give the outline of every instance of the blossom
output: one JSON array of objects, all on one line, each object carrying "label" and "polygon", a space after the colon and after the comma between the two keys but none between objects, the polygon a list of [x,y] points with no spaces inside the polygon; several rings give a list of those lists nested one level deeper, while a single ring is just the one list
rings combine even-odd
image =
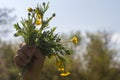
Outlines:
[{"label": "blossom", "polygon": [[36,25],[41,25],[42,24],[41,20],[37,19],[36,21]]},{"label": "blossom", "polygon": [[75,44],[79,43],[78,42],[78,38],[76,37],[74,37],[70,40]]},{"label": "blossom", "polygon": [[63,72],[59,75],[64,77],[70,75],[70,72]]},{"label": "blossom", "polygon": [[66,70],[62,67],[57,69],[59,70],[57,71],[62,71]]},{"label": "blossom", "polygon": [[41,17],[40,13],[39,15],[38,13],[37,18],[40,19]]},{"label": "blossom", "polygon": [[62,64],[63,63],[59,60],[57,60],[56,63],[57,66],[61,66]]},{"label": "blossom", "polygon": [[33,9],[29,7],[27,10],[30,12],[34,11],[33,10]]},{"label": "blossom", "polygon": [[64,71],[65,70],[64,67],[63,63],[59,60],[56,60],[56,64],[58,67],[58,71]]}]

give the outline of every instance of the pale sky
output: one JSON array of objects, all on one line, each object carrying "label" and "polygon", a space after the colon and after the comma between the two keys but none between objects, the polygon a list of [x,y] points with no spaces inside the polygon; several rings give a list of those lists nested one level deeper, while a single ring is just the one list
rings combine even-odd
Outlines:
[{"label": "pale sky", "polygon": [[84,31],[90,31],[105,30],[115,32],[120,32],[120,0],[0,0],[0,8],[5,8],[3,7],[10,8],[15,8],[15,13],[19,21],[21,20],[21,17],[23,17],[27,16],[27,11],[25,10],[29,7],[36,7],[37,4],[41,4],[43,2],[50,2],[50,6],[49,10],[47,14],[49,14],[49,15],[55,12],[56,14],[56,16],[51,23],[51,26],[57,26],[59,32],[68,32],[73,30],[73,31],[77,30]]},{"label": "pale sky", "polygon": [[14,13],[17,17],[17,21],[20,21],[22,17],[26,17],[27,15],[27,8],[30,7],[35,8],[37,4],[42,4],[44,2],[50,2],[50,7],[46,15],[49,17],[52,13],[56,13],[56,16],[52,21],[50,25],[53,26],[57,26],[57,32],[63,32],[67,33],[71,31],[81,30],[79,31],[84,32],[88,31],[92,32],[100,30],[104,30],[109,31],[116,33],[120,35],[120,0],[0,0],[0,8],[13,8],[15,9]]}]

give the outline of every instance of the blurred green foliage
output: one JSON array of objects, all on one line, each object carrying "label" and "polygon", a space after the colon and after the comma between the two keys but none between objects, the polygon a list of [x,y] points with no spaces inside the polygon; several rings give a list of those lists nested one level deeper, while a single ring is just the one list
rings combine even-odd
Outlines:
[{"label": "blurred green foliage", "polygon": [[[58,72],[56,67],[54,66],[55,62],[54,61],[54,57],[50,59],[46,59],[46,61],[41,74],[42,74],[41,78],[43,78],[40,80],[119,80],[120,78],[120,63],[116,61],[114,61],[114,58],[117,52],[116,49],[112,48],[109,44],[112,42],[110,42],[111,38],[109,34],[97,32],[98,33],[87,33],[87,35],[85,39],[79,32],[79,34],[77,33],[80,37],[79,39],[81,40],[80,44],[76,46],[70,43],[69,45],[65,45],[71,48],[69,49],[73,49],[73,55],[65,58],[69,61],[67,61],[67,68],[71,73],[71,75],[66,77],[63,77],[59,76],[59,72]],[[18,71],[14,64],[13,58],[15,54],[16,49],[16,45],[20,45],[18,44],[11,44],[11,42],[0,41],[0,80],[19,80]],[[64,35],[62,36],[65,38],[63,39],[69,38],[72,36],[70,35]],[[64,37],[64,36],[68,36],[66,37]],[[81,50],[78,50],[79,49]]]},{"label": "blurred green foliage", "polygon": [[17,80],[18,80],[18,76],[17,75],[18,71],[14,64],[13,58],[15,54],[15,49],[16,51],[15,45],[12,44],[7,42],[1,41],[0,42],[0,80],[14,80],[12,79]]}]

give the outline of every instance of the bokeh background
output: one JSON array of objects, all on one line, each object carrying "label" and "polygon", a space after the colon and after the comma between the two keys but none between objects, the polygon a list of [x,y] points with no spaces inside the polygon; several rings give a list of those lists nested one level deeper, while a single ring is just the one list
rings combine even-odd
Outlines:
[{"label": "bokeh background", "polygon": [[60,36],[61,34],[63,40],[69,40],[74,35],[78,35],[80,40],[80,43],[76,46],[75,46],[71,43],[65,46],[73,51],[73,53],[70,57],[66,57],[67,61],[67,70],[71,72],[71,76],[63,77],[59,76],[59,73],[55,65],[54,58],[50,59],[46,59],[46,62],[43,68],[42,75],[42,80],[119,80],[120,78],[120,4],[120,0],[0,0],[0,80],[19,80],[18,72],[19,72],[18,68],[16,67],[14,63],[13,58],[19,45],[23,40],[21,37],[17,38],[14,37],[15,30],[13,26],[16,22],[20,22],[22,18],[26,18],[27,16],[27,8],[30,7],[34,8],[38,5],[36,4],[41,4],[44,2],[50,2],[50,7],[46,15],[46,17],[48,17],[54,13],[56,13],[56,17],[51,21],[50,25],[51,27],[56,26],[57,26],[57,28],[56,32],[60,33]]}]

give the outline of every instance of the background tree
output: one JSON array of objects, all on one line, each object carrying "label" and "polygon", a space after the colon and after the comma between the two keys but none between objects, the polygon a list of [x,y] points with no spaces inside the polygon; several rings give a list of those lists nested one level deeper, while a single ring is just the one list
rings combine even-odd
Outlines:
[{"label": "background tree", "polygon": [[[1,38],[5,38],[6,36],[9,36],[10,33],[12,32],[13,28],[12,28],[13,26],[12,26],[13,21],[16,19],[16,16],[13,14],[14,9],[8,9],[8,8],[0,8],[0,36]],[[5,37],[4,36],[5,36]]]},{"label": "background tree", "polygon": [[[119,70],[115,70],[118,69],[112,64],[114,56],[114,55],[116,52],[116,50],[111,48],[109,45],[110,43],[111,37],[109,36],[112,36],[107,33],[105,33],[97,32],[99,33],[91,34],[90,33],[88,34],[87,35],[89,39],[88,43],[87,44],[85,59],[86,63],[87,61],[86,66],[87,67],[86,74],[86,78],[84,79],[89,80],[89,79],[92,80],[118,80],[115,78],[119,75],[115,75],[118,71]],[[114,75],[112,76],[110,75]]]},{"label": "background tree", "polygon": [[0,76],[0,80],[14,80],[12,79],[17,80],[18,80],[18,70],[15,66],[13,59],[14,56],[16,51],[16,48],[14,44],[3,42],[5,41],[0,41],[0,74],[1,72]]},{"label": "background tree", "polygon": [[[17,80],[18,76],[17,78],[17,74],[16,74],[18,70],[16,69],[13,61],[13,57],[15,53],[15,47],[12,43],[11,45],[11,42],[7,42],[7,40],[8,40],[10,39],[6,36],[9,36],[11,34],[12,30],[12,26],[11,26],[13,21],[15,20],[16,16],[15,16],[12,14],[14,10],[15,9],[11,9],[3,8],[5,9],[0,8],[0,76],[0,80],[13,80],[13,79]],[[2,39],[7,37],[8,39],[5,41],[1,40]]]}]

